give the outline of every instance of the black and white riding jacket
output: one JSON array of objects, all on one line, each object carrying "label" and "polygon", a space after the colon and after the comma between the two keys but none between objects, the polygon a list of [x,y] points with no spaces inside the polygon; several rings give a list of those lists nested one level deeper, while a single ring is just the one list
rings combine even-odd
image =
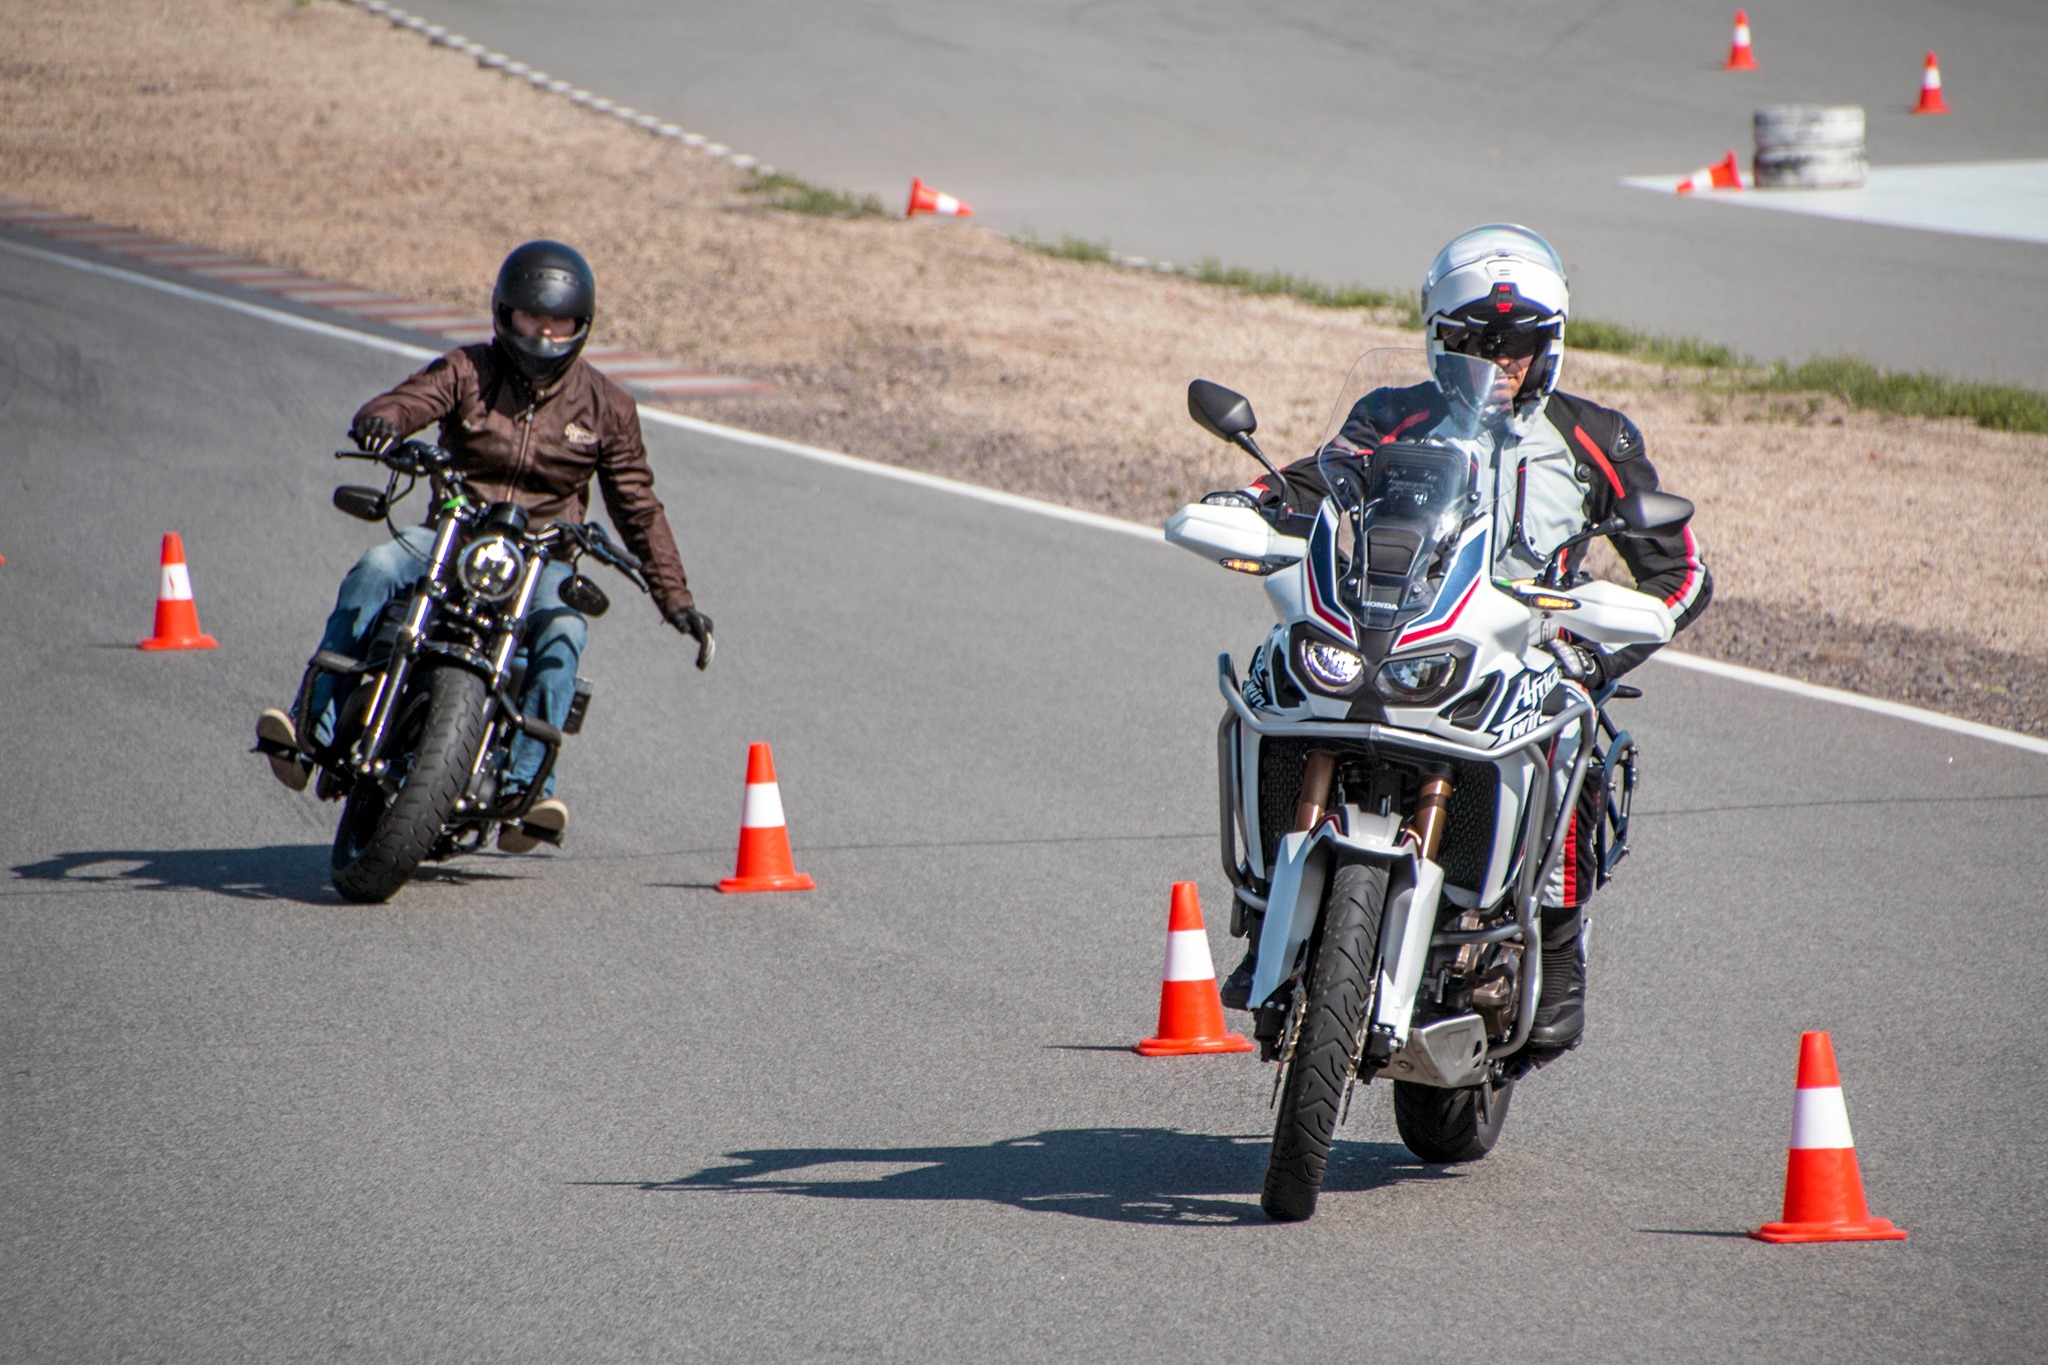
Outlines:
[{"label": "black and white riding jacket", "polygon": [[[1612,515],[1619,500],[1631,491],[1659,489],[1657,474],[1645,455],[1642,433],[1623,413],[1560,391],[1512,424],[1520,434],[1504,454],[1502,469],[1514,469],[1515,496],[1502,499],[1495,573],[1520,580],[1539,574],[1555,548],[1570,536]],[[1368,462],[1372,451],[1387,441],[1425,439],[1448,414],[1447,401],[1434,384],[1374,390],[1355,405],[1336,439],[1320,454],[1285,468],[1285,497],[1265,475],[1249,489],[1266,505],[1312,509],[1328,490],[1317,466],[1326,458]],[[1682,631],[1704,611],[1712,595],[1711,578],[1689,527],[1672,536],[1648,538],[1615,537],[1610,541],[1634,577],[1637,590],[1660,598],[1672,612],[1676,630]],[[1652,654],[1657,646],[1639,645],[1609,654],[1608,676],[1618,676]],[[1584,544],[1570,551],[1566,569],[1577,572],[1589,547]]]}]

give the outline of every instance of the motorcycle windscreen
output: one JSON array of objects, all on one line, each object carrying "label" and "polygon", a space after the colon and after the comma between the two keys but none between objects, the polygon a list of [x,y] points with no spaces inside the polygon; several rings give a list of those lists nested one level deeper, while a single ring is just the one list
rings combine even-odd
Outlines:
[{"label": "motorcycle windscreen", "polygon": [[1365,573],[1350,575],[1346,584],[1354,584],[1355,601],[1346,604],[1366,630],[1391,629],[1423,612],[1434,600],[1433,581],[1442,577],[1441,552],[1454,541],[1479,503],[1476,495],[1477,465],[1469,452],[1445,445],[1397,442],[1381,446],[1371,457],[1353,539],[1363,557]]},{"label": "motorcycle windscreen", "polygon": [[1392,629],[1428,610],[1445,569],[1443,553],[1475,516],[1490,515],[1513,480],[1503,478],[1500,466],[1515,394],[1505,372],[1490,360],[1444,352],[1433,359],[1419,348],[1380,348],[1362,354],[1349,370],[1318,447],[1318,469],[1340,521],[1337,573],[1346,609],[1364,630]]}]

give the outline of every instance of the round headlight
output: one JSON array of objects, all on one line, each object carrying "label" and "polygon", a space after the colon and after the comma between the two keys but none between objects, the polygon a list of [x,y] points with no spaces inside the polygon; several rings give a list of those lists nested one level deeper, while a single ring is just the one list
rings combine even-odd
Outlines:
[{"label": "round headlight", "polygon": [[1377,675],[1377,689],[1390,701],[1407,704],[1423,704],[1435,699],[1453,679],[1457,671],[1458,657],[1450,652],[1392,659],[1383,664]]},{"label": "round headlight", "polygon": [[496,602],[510,596],[518,584],[526,559],[518,547],[504,537],[493,536],[476,541],[463,552],[458,565],[459,578],[467,590],[482,600]]},{"label": "round headlight", "polygon": [[1348,649],[1311,638],[1303,641],[1298,655],[1309,680],[1321,691],[1340,694],[1355,688],[1363,675],[1364,662],[1360,655]]}]

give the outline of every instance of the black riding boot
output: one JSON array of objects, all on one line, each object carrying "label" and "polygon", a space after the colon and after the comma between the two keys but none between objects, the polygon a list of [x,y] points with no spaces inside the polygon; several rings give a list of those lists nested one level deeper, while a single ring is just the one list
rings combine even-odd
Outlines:
[{"label": "black riding boot", "polygon": [[1567,911],[1545,906],[1542,924],[1542,985],[1527,1046],[1535,1050],[1561,1052],[1577,1046],[1584,1029],[1585,961],[1583,947],[1583,922],[1580,910]]},{"label": "black riding boot", "polygon": [[1254,928],[1245,957],[1222,983],[1219,989],[1221,1002],[1225,1008],[1237,1010],[1249,1009],[1249,996],[1257,966],[1258,936]]}]

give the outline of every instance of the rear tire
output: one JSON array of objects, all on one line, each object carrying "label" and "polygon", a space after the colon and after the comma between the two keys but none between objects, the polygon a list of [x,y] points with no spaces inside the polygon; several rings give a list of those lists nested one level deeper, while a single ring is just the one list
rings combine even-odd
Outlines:
[{"label": "rear tire", "polygon": [[334,842],[331,866],[333,883],[345,900],[379,904],[400,890],[435,845],[464,791],[487,728],[485,712],[488,690],[483,678],[458,667],[442,666],[432,669],[395,719],[384,750],[395,768],[409,763],[399,778],[399,790],[387,799],[385,788],[374,780],[358,779],[346,802]]},{"label": "rear tire", "polygon": [[1423,1162],[1442,1165],[1483,1159],[1497,1141],[1506,1120],[1514,1084],[1512,1078],[1475,1086],[1447,1089],[1400,1081],[1394,1081],[1393,1104],[1397,1128],[1404,1144]]},{"label": "rear tire", "polygon": [[1314,1214],[1345,1091],[1351,1077],[1371,995],[1388,875],[1384,864],[1351,864],[1336,869],[1325,897],[1321,939],[1310,967],[1309,993],[1283,1087],[1261,1203],[1267,1215],[1278,1221],[1300,1221]]}]

